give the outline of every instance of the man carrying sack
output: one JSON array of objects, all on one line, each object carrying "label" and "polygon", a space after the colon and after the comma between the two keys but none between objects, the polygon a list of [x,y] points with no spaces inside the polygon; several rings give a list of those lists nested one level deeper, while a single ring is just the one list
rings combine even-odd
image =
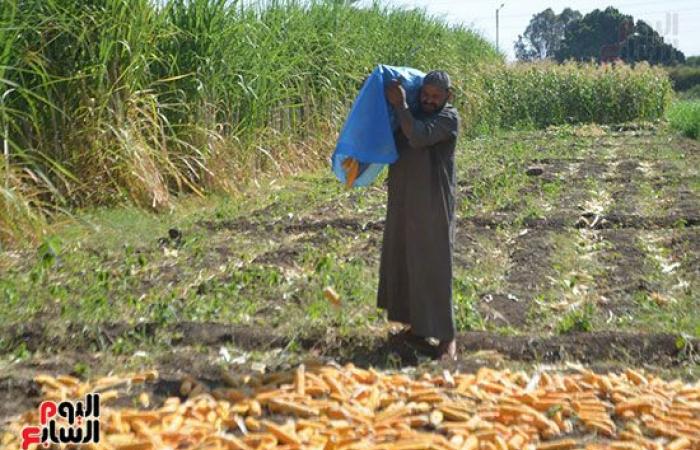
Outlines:
[{"label": "man carrying sack", "polygon": [[443,71],[432,71],[425,76],[420,91],[420,107],[415,111],[410,110],[406,100],[406,92],[398,80],[393,80],[385,91],[386,98],[393,108],[400,126],[394,136],[400,158],[388,168],[388,201],[382,248],[377,302],[379,307],[387,310],[389,320],[409,325],[402,334],[409,339],[435,338],[439,340],[437,351],[441,359],[456,359],[456,348],[452,298],[452,259],[455,228],[454,215],[456,178],[454,156],[459,126],[458,112],[451,104],[452,90],[448,74]]}]

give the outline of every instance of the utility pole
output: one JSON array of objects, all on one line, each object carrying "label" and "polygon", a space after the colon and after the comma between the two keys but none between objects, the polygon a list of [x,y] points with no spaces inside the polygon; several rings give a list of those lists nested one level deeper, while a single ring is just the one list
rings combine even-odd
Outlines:
[{"label": "utility pole", "polygon": [[498,52],[499,50],[499,13],[500,9],[504,7],[504,3],[500,3],[502,4],[496,9],[496,48]]}]

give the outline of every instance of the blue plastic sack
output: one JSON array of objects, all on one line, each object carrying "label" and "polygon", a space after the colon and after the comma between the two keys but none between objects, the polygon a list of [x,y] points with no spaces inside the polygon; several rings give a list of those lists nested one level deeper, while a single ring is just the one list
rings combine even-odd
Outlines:
[{"label": "blue plastic sack", "polygon": [[398,159],[398,154],[394,140],[393,133],[398,125],[391,107],[385,97],[384,90],[392,79],[400,79],[407,95],[407,102],[412,109],[418,104],[420,88],[425,74],[413,68],[378,65],[366,80],[356,98],[341,132],[332,157],[332,169],[338,179],[345,184],[346,175],[341,163],[347,158],[352,157],[360,161],[360,172],[353,186],[366,186],[372,183],[385,167]]}]

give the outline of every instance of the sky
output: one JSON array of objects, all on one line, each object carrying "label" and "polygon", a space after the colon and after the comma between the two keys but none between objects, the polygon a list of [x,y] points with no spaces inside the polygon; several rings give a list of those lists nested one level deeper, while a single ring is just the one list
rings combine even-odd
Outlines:
[{"label": "sky", "polygon": [[[415,8],[424,8],[431,14],[442,18],[451,24],[462,24],[476,31],[488,40],[495,44],[496,38],[495,11],[501,4],[505,5],[499,10],[499,49],[506,54],[509,61],[515,60],[513,45],[519,34],[523,33],[533,15],[551,7],[558,15],[566,6],[579,11],[584,15],[597,8],[604,9],[608,6],[614,6],[623,13],[645,21],[664,37],[664,41],[683,51],[686,56],[700,55],[700,0],[669,0],[661,1],[639,0],[602,1],[594,0],[579,0],[557,1],[531,0],[385,0],[385,3],[400,7]],[[360,3],[372,3],[368,0]]]}]

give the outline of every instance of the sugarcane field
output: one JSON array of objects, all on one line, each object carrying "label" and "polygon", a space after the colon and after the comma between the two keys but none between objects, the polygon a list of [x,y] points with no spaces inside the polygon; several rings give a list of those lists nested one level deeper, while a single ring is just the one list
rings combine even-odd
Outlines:
[{"label": "sugarcane field", "polygon": [[691,25],[700,19],[700,8],[690,2],[562,2],[358,0],[0,0],[0,343],[0,449],[187,450],[309,449],[328,450],[604,450],[700,450],[700,32]]}]

